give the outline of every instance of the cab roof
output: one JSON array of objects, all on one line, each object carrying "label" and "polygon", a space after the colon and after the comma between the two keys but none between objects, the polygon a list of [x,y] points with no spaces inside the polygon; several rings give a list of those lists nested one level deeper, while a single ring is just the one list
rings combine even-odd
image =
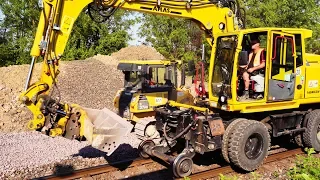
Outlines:
[{"label": "cab roof", "polygon": [[235,32],[250,33],[256,32],[269,31],[275,31],[287,33],[298,34],[296,33],[302,34],[304,38],[308,38],[312,37],[312,30],[301,28],[285,28],[269,27],[263,27],[259,28],[243,29]]}]

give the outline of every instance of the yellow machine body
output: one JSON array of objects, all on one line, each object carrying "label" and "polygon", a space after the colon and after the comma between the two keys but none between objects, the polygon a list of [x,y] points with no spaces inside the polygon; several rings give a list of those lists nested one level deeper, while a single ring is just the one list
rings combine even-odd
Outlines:
[{"label": "yellow machine body", "polygon": [[[232,33],[217,34],[216,38],[235,36],[237,39],[232,56],[228,59],[231,69],[229,83],[227,86],[229,96],[226,104],[219,104],[219,97],[215,91],[219,83],[216,83],[222,78],[214,72],[218,59],[216,57],[218,42],[213,47],[213,51],[210,62],[210,67],[209,72],[213,72],[209,76],[209,96],[208,105],[213,108],[217,108],[226,111],[234,111],[244,113],[249,113],[299,108],[300,105],[318,103],[320,95],[318,82],[320,78],[317,74],[320,70],[320,55],[311,54],[305,52],[305,39],[310,38],[312,34],[311,30],[304,29],[282,28],[258,28],[242,30]],[[266,52],[266,61],[264,77],[264,97],[258,100],[254,99],[250,99],[243,102],[238,99],[237,91],[238,71],[239,67],[238,62],[240,52],[244,49],[243,45],[243,37],[252,34],[263,34],[264,38],[263,47]],[[276,97],[274,92],[270,92],[277,89],[272,85],[288,85],[291,81],[293,90],[292,88],[291,94],[286,97]],[[275,46],[275,36],[277,39],[280,46]],[[290,87],[284,87],[277,90],[285,89]],[[277,57],[277,63],[273,57]],[[276,83],[271,85],[271,81]],[[289,78],[293,75],[293,79]]]}]

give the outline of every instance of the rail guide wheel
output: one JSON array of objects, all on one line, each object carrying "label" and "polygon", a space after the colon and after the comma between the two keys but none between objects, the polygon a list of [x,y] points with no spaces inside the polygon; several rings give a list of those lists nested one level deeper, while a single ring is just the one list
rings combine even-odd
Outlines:
[{"label": "rail guide wheel", "polygon": [[144,140],[146,141],[142,141],[139,145],[138,147],[139,153],[139,154],[141,157],[146,159],[150,157],[146,152],[149,148],[150,149],[155,146],[155,143],[151,140]]},{"label": "rail guide wheel", "polygon": [[192,159],[184,154],[179,154],[175,159],[172,166],[174,176],[177,177],[184,177],[189,176],[192,172],[193,163]]}]

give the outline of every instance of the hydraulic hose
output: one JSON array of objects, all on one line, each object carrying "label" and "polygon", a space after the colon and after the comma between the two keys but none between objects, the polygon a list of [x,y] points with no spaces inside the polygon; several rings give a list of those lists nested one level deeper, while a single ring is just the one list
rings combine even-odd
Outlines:
[{"label": "hydraulic hose", "polygon": [[179,138],[183,135],[188,131],[190,130],[194,123],[190,123],[185,129],[173,138],[168,137],[166,132],[166,128],[168,123],[167,121],[164,125],[163,130],[164,134],[164,138],[165,136],[166,140],[171,141],[173,141]]}]

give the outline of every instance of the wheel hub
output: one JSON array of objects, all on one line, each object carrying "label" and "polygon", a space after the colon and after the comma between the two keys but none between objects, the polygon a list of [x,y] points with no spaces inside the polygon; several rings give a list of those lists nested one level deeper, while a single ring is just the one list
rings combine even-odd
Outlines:
[{"label": "wheel hub", "polygon": [[192,171],[192,167],[193,163],[192,159],[185,155],[183,154],[181,154],[175,158],[173,165],[173,172],[176,177],[183,177],[188,176],[190,175]]},{"label": "wheel hub", "polygon": [[190,163],[189,163],[185,161],[183,161],[180,166],[181,170],[185,173],[189,171],[190,167]]},{"label": "wheel hub", "polygon": [[245,153],[247,157],[247,158],[251,159],[255,159],[259,157],[259,155],[261,155],[263,147],[263,139],[260,134],[256,133],[254,134],[252,134],[247,140],[245,146]]},{"label": "wheel hub", "polygon": [[149,149],[150,148],[154,147],[155,145],[155,143],[151,140],[144,140],[146,141],[142,141],[139,145],[138,149],[139,151],[139,155],[144,158],[149,158],[149,156],[145,151]]}]

